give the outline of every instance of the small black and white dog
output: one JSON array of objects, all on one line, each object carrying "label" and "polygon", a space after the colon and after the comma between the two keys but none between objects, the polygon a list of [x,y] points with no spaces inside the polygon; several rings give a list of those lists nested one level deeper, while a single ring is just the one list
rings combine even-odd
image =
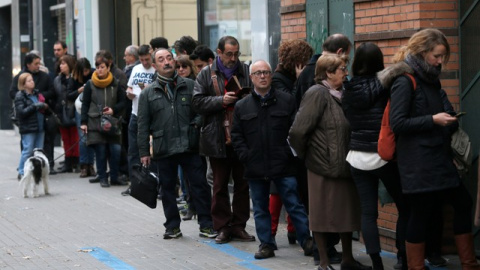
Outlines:
[{"label": "small black and white dog", "polygon": [[37,148],[33,150],[33,156],[29,158],[25,161],[24,170],[24,175],[20,182],[20,186],[23,187],[24,197],[27,198],[28,196],[28,191],[29,187],[33,187],[33,197],[38,197],[38,186],[41,181],[43,181],[45,195],[49,195],[48,189],[48,185],[49,171],[50,169],[48,160],[45,155],[43,149]]}]

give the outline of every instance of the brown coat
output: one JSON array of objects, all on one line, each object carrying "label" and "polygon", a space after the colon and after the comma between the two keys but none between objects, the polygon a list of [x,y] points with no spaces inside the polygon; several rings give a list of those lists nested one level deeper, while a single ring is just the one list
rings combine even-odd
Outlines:
[{"label": "brown coat", "polygon": [[316,84],[309,89],[305,94],[300,105],[300,107],[289,133],[289,140],[292,147],[297,153],[300,158],[305,159],[306,167],[311,171],[319,175],[329,178],[350,178],[350,170],[349,165],[346,161],[346,156],[348,152],[348,145],[350,137],[350,126],[343,112],[340,100],[330,94],[328,89],[323,84]]}]

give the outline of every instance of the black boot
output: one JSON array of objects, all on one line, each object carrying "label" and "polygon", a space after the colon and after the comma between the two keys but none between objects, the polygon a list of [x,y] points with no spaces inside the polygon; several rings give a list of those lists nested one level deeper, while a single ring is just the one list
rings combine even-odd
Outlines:
[{"label": "black boot", "polygon": [[73,172],[72,167],[72,158],[70,157],[66,157],[65,160],[63,167],[60,171],[57,172],[61,173],[69,173]]},{"label": "black boot", "polygon": [[74,173],[78,173],[82,172],[80,170],[79,161],[79,157],[71,157],[71,163],[72,169]]}]

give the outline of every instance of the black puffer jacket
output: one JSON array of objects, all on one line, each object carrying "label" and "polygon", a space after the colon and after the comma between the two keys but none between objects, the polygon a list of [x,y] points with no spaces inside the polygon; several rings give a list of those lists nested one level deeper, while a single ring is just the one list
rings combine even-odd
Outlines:
[{"label": "black puffer jacket", "polygon": [[384,111],[389,95],[389,91],[382,86],[376,76],[354,76],[351,81],[344,83],[345,88],[342,105],[346,116],[350,124],[351,130],[351,136],[349,145],[349,149],[354,150],[368,152],[377,152],[378,138],[382,119]]},{"label": "black puffer jacket", "polygon": [[268,180],[291,176],[295,176],[295,164],[293,161],[293,155],[287,142],[289,129],[295,117],[296,111],[295,99],[292,95],[276,90],[272,88],[269,93],[269,97],[263,100],[254,92],[237,103],[235,107],[234,118],[234,125],[232,131],[232,143],[240,161],[245,164],[245,179],[259,179]]},{"label": "black puffer jacket", "polygon": [[[203,116],[203,124],[200,133],[200,141],[199,146],[200,154],[206,156],[218,158],[226,158],[227,154],[225,140],[225,133],[223,125],[224,119],[224,112],[226,108],[223,105],[223,97],[225,85],[225,78],[224,74],[220,72],[217,66],[217,57],[211,67],[206,67],[199,73],[195,82],[192,104],[195,111]],[[249,74],[248,65],[241,63],[237,70],[236,75],[242,87],[252,87],[252,83],[248,75]],[[215,70],[217,77],[218,84],[221,95],[217,96],[215,92],[211,76],[211,70]]]},{"label": "black puffer jacket", "polygon": [[[39,126],[37,114],[38,110],[33,101],[30,99],[25,91],[17,91],[15,98],[15,105],[16,115],[19,121],[19,128],[20,134],[36,133],[39,132]],[[35,89],[33,94],[37,96],[40,100],[43,99],[39,97],[39,91]]]}]

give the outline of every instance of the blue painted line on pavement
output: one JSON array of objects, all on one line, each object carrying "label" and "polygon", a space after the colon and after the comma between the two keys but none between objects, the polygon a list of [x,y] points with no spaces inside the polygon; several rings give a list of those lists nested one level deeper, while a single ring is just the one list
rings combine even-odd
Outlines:
[{"label": "blue painted line on pavement", "polygon": [[106,251],[100,248],[96,247],[85,247],[87,248],[82,248],[82,250],[93,250],[87,253],[89,254],[104,264],[113,269],[118,270],[135,270],[135,268],[129,265],[112,255]]},{"label": "blue painted line on pavement", "polygon": [[203,241],[203,243],[207,244],[207,245],[224,253],[242,260],[242,261],[236,263],[239,265],[248,269],[255,270],[267,270],[267,268],[265,268],[255,265],[253,262],[257,261],[252,254],[242,251],[236,248],[229,244],[216,244],[215,242],[211,241]]}]

